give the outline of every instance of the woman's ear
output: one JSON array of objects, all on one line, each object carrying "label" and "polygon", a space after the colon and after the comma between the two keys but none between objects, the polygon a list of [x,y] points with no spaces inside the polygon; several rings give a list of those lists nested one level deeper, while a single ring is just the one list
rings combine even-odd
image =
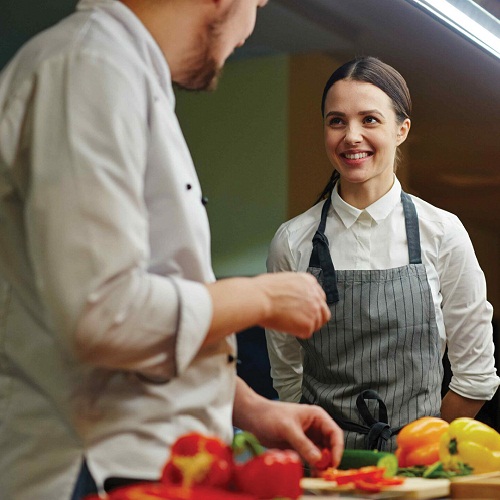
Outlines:
[{"label": "woman's ear", "polygon": [[397,144],[398,146],[403,143],[406,139],[408,135],[411,126],[411,122],[410,119],[406,118],[399,127],[397,135]]}]

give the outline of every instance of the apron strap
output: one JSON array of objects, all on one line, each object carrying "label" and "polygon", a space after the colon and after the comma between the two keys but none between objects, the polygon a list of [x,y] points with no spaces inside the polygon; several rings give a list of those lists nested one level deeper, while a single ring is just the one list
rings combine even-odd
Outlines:
[{"label": "apron strap", "polygon": [[[356,405],[362,418],[369,428],[365,441],[367,449],[377,449],[381,451],[385,450],[387,441],[394,435],[398,433],[401,427],[395,429],[391,428],[388,422],[388,417],[387,408],[384,402],[377,392],[369,389],[359,394],[356,401]],[[366,400],[376,400],[378,403],[378,421],[371,413],[366,403]]]},{"label": "apron strap", "polygon": [[408,246],[409,258],[410,264],[422,264],[421,254],[420,237],[418,217],[415,206],[409,195],[403,191],[401,191],[401,197],[405,218],[405,222]]},{"label": "apron strap", "polygon": [[[323,204],[321,215],[321,220],[317,230],[313,238],[313,248],[309,263],[309,267],[318,268],[322,270],[323,276],[323,288],[327,297],[327,304],[333,304],[339,302],[339,293],[337,287],[337,282],[335,269],[331,257],[328,239],[325,234],[326,222],[329,209],[331,205],[331,197],[328,197]],[[422,264],[421,254],[420,237],[418,217],[415,206],[410,196],[401,190],[401,197],[405,218],[405,224],[407,237],[409,258],[410,264]]]},{"label": "apron strap", "polygon": [[[356,401],[357,408],[365,424],[360,424],[346,420],[337,415],[332,415],[333,420],[344,430],[366,435],[365,440],[365,449],[384,451],[386,448],[387,441],[401,430],[402,426],[395,428],[391,428],[388,421],[387,407],[377,392],[369,389],[359,394]],[[373,399],[378,401],[379,405],[379,419],[377,420],[370,411],[366,403],[366,399]],[[302,394],[301,403],[311,404]]]},{"label": "apron strap", "polygon": [[327,216],[331,203],[331,197],[328,197],[322,208],[321,220],[318,228],[313,238],[313,248],[309,263],[309,267],[320,268],[323,274],[323,281],[322,285],[325,292],[328,304],[339,302],[339,293],[337,287],[337,282],[335,270],[331,257],[329,246],[329,241],[324,233],[326,225]]}]

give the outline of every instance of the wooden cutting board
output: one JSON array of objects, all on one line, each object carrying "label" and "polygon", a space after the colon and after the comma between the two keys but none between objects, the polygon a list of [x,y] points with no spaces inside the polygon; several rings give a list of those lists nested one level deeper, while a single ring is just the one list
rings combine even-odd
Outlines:
[{"label": "wooden cutting board", "polygon": [[500,472],[493,473],[474,475],[453,479],[450,486],[451,494],[451,498],[456,499],[464,498],[485,499],[491,499],[493,500],[500,499]]},{"label": "wooden cutting board", "polygon": [[[384,492],[398,493],[394,498],[409,499],[417,499],[424,500],[440,498],[449,496],[450,492],[450,480],[444,479],[405,478],[404,484],[396,486],[392,486],[384,488]],[[351,487],[341,486],[337,486],[336,483],[319,478],[302,478],[301,485],[304,490],[314,491],[321,493],[331,492],[354,491]]]}]

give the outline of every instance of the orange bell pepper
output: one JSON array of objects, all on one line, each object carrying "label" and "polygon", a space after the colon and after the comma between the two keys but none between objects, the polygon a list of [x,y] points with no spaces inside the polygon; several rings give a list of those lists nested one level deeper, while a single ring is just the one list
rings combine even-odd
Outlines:
[{"label": "orange bell pepper", "polygon": [[441,418],[435,417],[422,417],[410,423],[403,427],[397,436],[397,449],[395,453],[399,463],[399,467],[425,466],[430,465],[440,460],[439,453],[440,439],[443,434],[448,430],[449,424]]}]

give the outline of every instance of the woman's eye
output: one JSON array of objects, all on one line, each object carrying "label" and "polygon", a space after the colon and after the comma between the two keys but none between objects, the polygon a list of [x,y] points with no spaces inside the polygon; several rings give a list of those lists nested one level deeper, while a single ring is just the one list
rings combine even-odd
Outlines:
[{"label": "woman's eye", "polygon": [[329,120],[328,124],[331,126],[341,125],[342,123],[342,122],[341,118],[337,117],[333,117]]},{"label": "woman's eye", "polygon": [[379,122],[375,117],[371,116],[366,116],[364,120],[366,124],[375,124]]}]

